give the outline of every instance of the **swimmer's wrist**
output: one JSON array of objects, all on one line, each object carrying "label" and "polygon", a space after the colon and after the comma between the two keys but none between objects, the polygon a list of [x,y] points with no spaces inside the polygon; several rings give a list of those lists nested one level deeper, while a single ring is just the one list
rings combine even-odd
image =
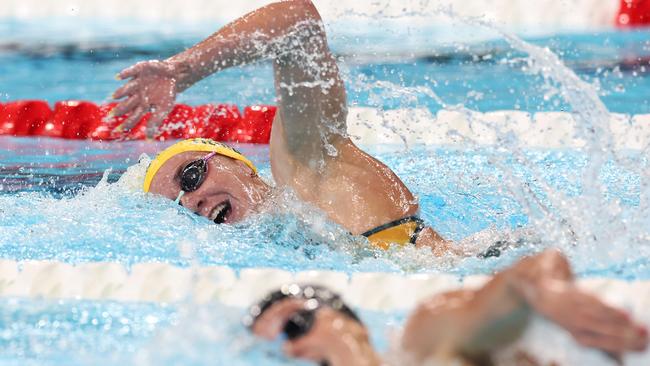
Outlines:
[{"label": "swimmer's wrist", "polygon": [[172,72],[173,76],[176,80],[176,92],[179,93],[185,90],[195,83],[193,76],[192,67],[188,61],[184,60],[175,59],[173,57],[164,61],[172,68]]}]

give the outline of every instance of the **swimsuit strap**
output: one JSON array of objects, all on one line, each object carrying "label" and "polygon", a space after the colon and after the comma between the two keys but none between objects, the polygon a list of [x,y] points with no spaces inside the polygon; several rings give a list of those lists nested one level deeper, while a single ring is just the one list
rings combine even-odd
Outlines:
[{"label": "swimsuit strap", "polygon": [[420,233],[426,226],[425,222],[423,220],[416,216],[412,216],[413,220],[413,221],[417,223],[417,227],[416,228],[411,236],[410,241],[411,244],[416,244],[417,238],[418,238]]},{"label": "swimsuit strap", "polygon": [[413,215],[396,220],[392,221],[365,232],[360,235],[368,237],[377,233],[406,223],[415,222],[417,225],[414,231],[411,235],[409,242],[414,245],[419,234],[426,226],[423,220],[418,217],[417,215]]}]

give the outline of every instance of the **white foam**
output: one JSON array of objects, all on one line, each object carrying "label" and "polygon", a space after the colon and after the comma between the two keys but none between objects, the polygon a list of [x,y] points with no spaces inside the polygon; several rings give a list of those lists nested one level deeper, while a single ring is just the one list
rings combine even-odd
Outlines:
[{"label": "white foam", "polygon": [[293,280],[297,283],[306,283],[328,287],[329,289],[338,293],[343,293],[348,287],[349,278],[345,273],[333,271],[317,271],[313,270],[309,271],[299,272],[295,274]]},{"label": "white foam", "polygon": [[151,159],[148,155],[143,153],[139,158],[138,163],[135,164],[127,168],[126,172],[123,174],[121,176],[117,183],[118,187],[134,192],[140,192],[145,178],[147,169],[151,161]]},{"label": "white foam", "polygon": [[[455,111],[441,110],[434,116],[426,109],[411,109],[391,110],[380,112],[370,108],[352,108],[348,116],[348,132],[355,142],[362,144],[392,144],[465,145],[471,144],[480,145],[493,145],[511,142],[523,147],[546,148],[579,148],[585,146],[585,141],[577,137],[576,131],[579,127],[572,113],[562,112],[539,112],[534,114],[518,111],[499,111],[482,113],[473,111]],[[611,114],[609,127],[613,136],[614,148],[636,150],[642,149],[650,144],[650,114],[638,115]]]},{"label": "white foam", "polygon": [[6,290],[9,295],[14,296],[39,297],[48,298],[76,298],[81,292],[80,287],[80,283],[76,278],[76,274],[75,270],[71,265],[59,262],[39,261],[28,261],[20,264],[20,272],[15,278],[13,283]]},{"label": "white foam", "polygon": [[499,356],[506,358],[499,360],[498,364],[508,365],[517,364],[512,362],[512,358],[517,351],[524,350],[531,355],[533,355],[538,363],[542,365],[590,365],[615,366],[616,364],[610,359],[609,359],[600,351],[584,347],[577,343],[568,332],[556,325],[539,317],[534,317],[522,337]]}]

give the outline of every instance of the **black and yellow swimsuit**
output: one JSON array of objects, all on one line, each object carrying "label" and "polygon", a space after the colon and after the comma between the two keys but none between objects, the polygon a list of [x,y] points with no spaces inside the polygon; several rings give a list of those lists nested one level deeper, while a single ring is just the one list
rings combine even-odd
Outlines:
[{"label": "black and yellow swimsuit", "polygon": [[[367,237],[371,244],[380,248],[386,250],[393,244],[404,246],[408,244],[415,244],[421,231],[426,227],[424,221],[417,216],[410,216],[390,222],[360,234]],[[499,257],[503,251],[509,248],[523,245],[526,240],[520,239],[515,242],[511,242],[502,240],[497,241],[491,245],[485,250],[476,256],[482,258]]]},{"label": "black and yellow swimsuit", "polygon": [[383,249],[388,249],[391,244],[397,244],[403,246],[409,244],[415,244],[419,234],[426,226],[423,220],[416,216],[409,216],[385,224],[360,234],[364,236],[374,245]]}]

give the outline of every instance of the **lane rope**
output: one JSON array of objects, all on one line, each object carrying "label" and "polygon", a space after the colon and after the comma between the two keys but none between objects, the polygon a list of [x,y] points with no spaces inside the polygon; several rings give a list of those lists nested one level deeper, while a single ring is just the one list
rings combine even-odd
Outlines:
[{"label": "lane rope", "polygon": [[[470,144],[483,145],[502,145],[509,139],[520,146],[545,148],[582,147],[587,143],[576,137],[577,123],[570,112],[538,112],[533,114],[526,112],[509,110],[489,112],[459,111],[441,110],[434,114],[425,108],[413,109],[379,110],[374,108],[356,107],[350,109],[348,115],[348,133],[355,142],[363,144],[410,144],[445,145]],[[45,101],[18,101],[0,105],[0,135],[46,137],[72,139],[86,139],[103,141],[144,139],[146,123],[150,115],[145,115],[131,131],[119,133],[116,129],[126,117],[112,117],[108,114],[116,104],[97,105],[83,101],[69,101],[57,102],[52,110]],[[177,104],[159,129],[156,139],[160,141],[200,137],[226,142],[268,144],[276,107],[263,105],[245,107],[242,113],[237,106],[224,104],[207,104],[194,107],[183,104]],[[615,149],[644,150],[650,143],[650,114],[630,115],[611,113],[609,127],[613,137]]]}]

